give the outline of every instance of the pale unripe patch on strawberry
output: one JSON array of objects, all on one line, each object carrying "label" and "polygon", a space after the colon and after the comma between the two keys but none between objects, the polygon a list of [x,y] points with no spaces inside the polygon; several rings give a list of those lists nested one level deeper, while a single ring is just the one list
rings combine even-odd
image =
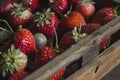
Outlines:
[{"label": "pale unripe patch on strawberry", "polygon": [[31,15],[33,14],[28,10],[26,10],[21,14],[24,16],[29,17],[28,14],[32,14]]}]

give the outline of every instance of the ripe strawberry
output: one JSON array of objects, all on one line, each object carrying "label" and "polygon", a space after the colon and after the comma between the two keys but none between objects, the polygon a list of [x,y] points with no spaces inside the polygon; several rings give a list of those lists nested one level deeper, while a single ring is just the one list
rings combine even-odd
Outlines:
[{"label": "ripe strawberry", "polygon": [[14,43],[16,48],[21,48],[22,51],[26,54],[28,54],[34,52],[36,49],[36,45],[35,40],[33,34],[27,29],[24,28],[20,29],[17,33],[15,37]]},{"label": "ripe strawberry", "polygon": [[37,9],[39,5],[39,0],[22,0],[23,3],[33,11],[31,12],[35,12]]},{"label": "ripe strawberry", "polygon": [[101,25],[96,23],[90,23],[88,24],[87,24],[81,27],[81,33],[85,33],[89,35],[90,34],[92,33],[101,27]]},{"label": "ripe strawberry", "polygon": [[64,34],[59,43],[60,48],[64,51],[71,47],[71,45],[72,45],[78,42],[84,38],[85,36],[86,38],[86,34],[82,33],[84,34],[80,34],[80,31],[79,33],[75,27],[73,31],[70,31]]},{"label": "ripe strawberry", "polygon": [[62,69],[53,76],[49,79],[51,80],[58,80],[63,76],[65,72],[65,68]]},{"label": "ripe strawberry", "polygon": [[28,25],[32,20],[33,15],[32,14],[29,10],[24,7],[23,7],[22,3],[18,4],[14,3],[12,9],[12,11],[10,15],[8,15],[8,18],[10,22],[10,24],[16,28],[17,27],[20,25]]},{"label": "ripe strawberry", "polygon": [[100,9],[95,15],[94,17],[93,15],[93,19],[92,22],[94,23],[98,23],[102,25],[106,24],[107,23],[113,19],[113,17],[114,19],[116,15],[113,8],[109,7],[107,7]]},{"label": "ripe strawberry", "polygon": [[13,4],[12,0],[0,0],[0,14],[2,15],[1,18],[4,14],[5,17],[9,12],[10,14],[11,8],[10,6]]},{"label": "ripe strawberry", "polygon": [[42,66],[48,62],[52,59],[58,54],[54,53],[53,49],[47,46],[45,46],[40,48],[39,47],[38,52],[35,56],[35,69],[40,68],[38,67]]},{"label": "ripe strawberry", "polygon": [[90,18],[92,15],[93,17],[93,15],[95,12],[95,6],[92,4],[96,3],[91,0],[82,0],[78,3],[77,4],[75,7],[75,10],[80,12],[85,18]]},{"label": "ripe strawberry", "polygon": [[[89,35],[90,34],[97,30],[101,27],[102,27],[100,24],[96,23],[91,23],[84,25],[81,29],[81,33],[85,33]],[[104,39],[100,44],[100,49],[104,49],[109,46],[110,42],[110,38],[108,37]]]},{"label": "ripe strawberry", "polygon": [[49,0],[50,4],[49,3],[50,8],[51,8],[56,12],[62,14],[60,13],[65,13],[68,7],[68,3],[67,0]]},{"label": "ripe strawberry", "polygon": [[106,37],[100,44],[100,49],[104,49],[108,47],[110,44],[110,40],[111,42],[110,37]]},{"label": "ripe strawberry", "polygon": [[24,53],[19,50],[21,49],[15,49],[15,47],[13,44],[10,49],[7,50],[7,52],[4,52],[0,54],[0,67],[1,65],[0,69],[0,73],[2,73],[2,76],[5,77],[6,75],[10,75],[14,73],[15,72],[19,72],[24,71],[27,65],[27,61],[28,61],[27,57]]},{"label": "ripe strawberry", "polygon": [[[53,50],[53,49],[47,46],[45,46],[39,49],[37,54],[35,56],[35,68],[34,66],[35,70],[42,66],[48,62],[52,59],[56,57],[57,55]],[[65,68],[62,69],[57,73],[50,78],[50,80],[57,80],[62,77],[65,71]]]},{"label": "ripe strawberry", "polygon": [[75,44],[75,41],[74,41],[72,32],[71,31],[66,33],[65,33],[61,39],[59,44],[60,48],[64,51],[68,49],[68,47],[69,49],[71,45]]},{"label": "ripe strawberry", "polygon": [[[74,28],[75,27],[80,27],[80,25],[82,25],[82,26],[86,24],[84,17],[81,15],[82,14],[76,11],[71,11],[73,12],[69,12],[71,13],[60,22],[60,30],[64,31],[63,30],[65,31],[63,33],[68,31],[72,31]],[[81,20],[81,23],[80,22]]]},{"label": "ripe strawberry", "polygon": [[[55,43],[56,43],[55,47],[53,47],[53,44],[50,45],[51,47],[48,46],[44,46],[39,48],[39,47],[37,52],[35,56],[35,69],[39,68],[40,66],[42,66],[48,62],[52,59],[57,56],[57,53],[60,53],[60,50],[58,46],[58,38],[57,38],[56,30],[54,29],[54,32],[55,32],[55,38],[56,38],[56,42]],[[53,28],[55,27],[52,25]],[[52,23],[53,24],[53,23]],[[50,43],[51,43],[51,42]]]},{"label": "ripe strawberry", "polygon": [[11,74],[8,80],[23,80],[27,75],[28,77],[29,73],[24,71],[20,72],[17,72],[12,75]]},{"label": "ripe strawberry", "polygon": [[58,19],[56,15],[54,13],[50,12],[50,9],[47,9],[46,12],[42,13],[40,12],[36,12],[36,16],[35,20],[36,24],[34,26],[37,32],[41,32],[42,33],[48,38],[54,37],[55,35],[55,34],[54,30],[52,26],[52,22],[53,22],[54,28],[57,29],[58,27]]}]

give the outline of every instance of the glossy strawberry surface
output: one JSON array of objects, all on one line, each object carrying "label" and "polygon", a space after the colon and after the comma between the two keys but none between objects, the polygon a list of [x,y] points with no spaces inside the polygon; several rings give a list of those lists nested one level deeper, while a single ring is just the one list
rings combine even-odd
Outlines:
[{"label": "glossy strawberry surface", "polygon": [[26,3],[24,4],[32,10],[32,12],[35,12],[38,8],[40,1],[41,0],[24,0],[22,1]]},{"label": "glossy strawberry surface", "polygon": [[28,54],[34,52],[36,50],[36,46],[34,37],[32,33],[27,29],[20,29],[20,31],[16,34],[14,42],[16,48],[20,48],[25,54]]},{"label": "glossy strawberry surface", "polygon": [[34,68],[35,70],[44,65],[56,56],[56,55],[53,50],[53,49],[48,46],[44,46],[44,47],[38,49],[37,54],[35,56],[35,63],[34,61],[35,65]]},{"label": "glossy strawberry surface", "polygon": [[50,4],[50,8],[52,8],[55,12],[60,13],[65,13],[68,7],[68,3],[67,0],[59,0],[51,2],[50,2],[49,6]]},{"label": "glossy strawberry surface", "polygon": [[115,19],[115,14],[113,8],[109,7],[106,7],[102,9],[97,12],[93,18],[92,22],[94,23],[98,23],[102,25],[106,24],[107,23],[113,19],[114,17]]},{"label": "glossy strawberry surface", "polygon": [[93,4],[87,3],[81,3],[83,4],[79,3],[76,5],[76,11],[78,11],[86,18],[90,18],[92,15],[93,17],[93,15],[95,12],[95,6]]},{"label": "glossy strawberry surface", "polygon": [[86,23],[85,19],[84,18],[81,13],[80,13],[76,11],[72,11],[69,15],[64,18],[60,23],[60,27],[64,29],[62,30],[70,31],[74,29],[74,27],[80,27],[80,25],[85,25]]},{"label": "glossy strawberry surface", "polygon": [[62,69],[50,78],[50,80],[58,80],[63,76],[65,72],[65,68]]},{"label": "glossy strawberry surface", "polygon": [[[50,13],[50,14],[48,14],[50,18],[49,23],[48,24],[44,23],[44,26],[43,26],[41,24],[38,26],[37,25],[34,26],[37,32],[40,32],[43,33],[47,38],[51,38],[55,36],[54,28],[55,28],[56,31],[58,27],[58,19],[57,16],[55,14],[52,14]],[[55,27],[53,28],[53,27]]]},{"label": "glossy strawberry surface", "polygon": [[8,15],[8,20],[9,18],[10,23],[13,27],[14,28],[18,27],[20,25],[24,25],[25,26],[29,24],[31,23],[29,22],[31,22],[33,17],[32,13],[28,10],[24,10],[26,11],[23,11],[21,15],[15,17],[15,15]]}]

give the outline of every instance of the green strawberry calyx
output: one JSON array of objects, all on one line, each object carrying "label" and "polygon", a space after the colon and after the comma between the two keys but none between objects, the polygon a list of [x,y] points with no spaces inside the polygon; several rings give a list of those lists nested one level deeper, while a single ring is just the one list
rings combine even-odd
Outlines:
[{"label": "green strawberry calyx", "polygon": [[2,58],[0,62],[0,67],[1,65],[0,69],[0,73],[1,72],[3,77],[4,77],[9,74],[13,74],[15,71],[19,71],[19,66],[24,66],[25,65],[24,62],[27,58],[27,56],[23,54],[22,56],[21,53],[22,53],[20,49],[15,49],[15,47],[13,44],[10,49],[7,50],[9,51],[1,53],[0,55]]},{"label": "green strawberry calyx", "polygon": [[43,28],[45,24],[50,24],[50,22],[51,18],[50,18],[49,14],[53,14],[54,13],[49,11],[51,11],[49,7],[45,12],[41,13],[42,12],[36,12],[35,17],[34,23],[35,21],[37,23],[37,27],[42,26]]},{"label": "green strawberry calyx", "polygon": [[80,27],[79,28],[75,27],[74,28],[72,32],[73,33],[73,37],[75,41],[75,43],[76,43],[85,38],[87,35],[88,34],[84,33],[81,34],[82,21],[82,19],[80,19]]},{"label": "green strawberry calyx", "polygon": [[86,33],[81,34],[77,29],[77,27],[75,27],[73,31],[72,30],[74,41],[75,39],[75,43],[76,43],[85,38],[87,35]]},{"label": "green strawberry calyx", "polygon": [[11,5],[12,10],[11,15],[14,15],[15,18],[22,15],[22,14],[25,10],[29,10],[31,9],[26,7],[21,3],[13,3],[13,5]]}]

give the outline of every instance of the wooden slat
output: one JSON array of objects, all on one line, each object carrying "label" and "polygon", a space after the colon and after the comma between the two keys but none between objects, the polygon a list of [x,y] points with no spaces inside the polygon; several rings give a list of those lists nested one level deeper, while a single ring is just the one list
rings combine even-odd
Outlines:
[{"label": "wooden slat", "polygon": [[56,58],[52,60],[44,66],[33,73],[29,76],[24,79],[25,80],[48,80],[50,77],[51,76],[57,72],[62,68],[67,66],[74,61],[78,60],[81,56],[82,58],[86,53],[87,55],[92,48],[94,51],[93,47],[101,42],[105,37],[110,36],[114,33],[120,29],[120,16],[119,16],[113,20],[109,23],[102,27],[98,30],[92,34],[90,35],[86,38],[78,43],[79,44],[74,45],[69,49],[62,54],[57,57]]},{"label": "wooden slat", "polygon": [[73,74],[68,78],[65,80],[99,80],[107,73],[112,69],[119,64],[120,64],[120,40],[118,41],[111,46],[98,56],[89,63],[79,70]]}]

